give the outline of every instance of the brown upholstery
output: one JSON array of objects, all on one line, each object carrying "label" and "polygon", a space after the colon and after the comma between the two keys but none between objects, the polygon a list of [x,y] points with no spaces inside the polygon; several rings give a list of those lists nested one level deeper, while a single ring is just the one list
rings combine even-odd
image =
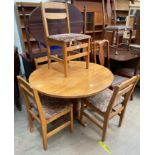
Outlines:
[{"label": "brown upholstery", "polygon": [[105,29],[106,31],[110,31],[119,30],[117,31],[124,30],[132,30],[132,26],[116,25],[111,25],[109,27],[108,25]]},{"label": "brown upholstery", "polygon": [[126,77],[121,76],[117,75],[114,75],[114,79],[111,85],[112,89],[113,88],[118,85],[127,80],[129,79]]},{"label": "brown upholstery", "polygon": [[[87,98],[86,102],[87,101],[92,104],[101,111],[104,112],[106,112],[108,106],[110,102],[110,100],[113,94],[113,91],[109,89],[107,89],[98,94],[94,96]],[[123,98],[122,96],[118,98],[114,105],[114,107],[119,107],[123,106],[121,104],[124,99],[124,96]]]},{"label": "brown upholstery", "polygon": [[[54,98],[42,95],[40,95],[40,97],[42,104],[43,111],[46,119],[48,119],[57,114],[62,112],[63,111],[67,108],[71,106],[71,103],[67,100],[58,98]],[[31,100],[31,106],[35,109],[32,109],[36,111],[35,112],[37,111],[37,107],[35,103],[34,104],[33,100]]]},{"label": "brown upholstery", "polygon": [[87,39],[91,38],[91,36],[83,34],[69,33],[64,33],[66,34],[61,34],[51,35],[50,34],[49,39],[53,39],[53,40],[65,42],[78,41],[85,39]]}]

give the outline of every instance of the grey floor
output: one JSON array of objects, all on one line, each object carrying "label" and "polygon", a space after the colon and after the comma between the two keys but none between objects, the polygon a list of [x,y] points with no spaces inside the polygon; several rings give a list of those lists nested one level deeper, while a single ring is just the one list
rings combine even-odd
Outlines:
[{"label": "grey floor", "polygon": [[[48,150],[44,152],[42,145],[41,130],[39,125],[35,122],[35,129],[33,133],[30,133],[28,129],[27,117],[24,104],[22,106],[22,111],[17,111],[15,107],[14,122],[14,154],[17,155],[109,155],[98,143],[101,137],[101,130],[90,122],[89,120],[85,119],[89,126],[85,127],[81,126],[78,122],[74,121],[74,132],[70,133],[68,129],[64,129],[63,131],[52,137],[48,141]],[[124,121],[121,128],[118,127],[118,116],[110,121],[109,122],[106,139],[106,141],[104,142],[111,151],[113,155],[140,155],[140,98],[139,89],[137,89],[134,98],[134,100],[129,102],[125,116]]]}]

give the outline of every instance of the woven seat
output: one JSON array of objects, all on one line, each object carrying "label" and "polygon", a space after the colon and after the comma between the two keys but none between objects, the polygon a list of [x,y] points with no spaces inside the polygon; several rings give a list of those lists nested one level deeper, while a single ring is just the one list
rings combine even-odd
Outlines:
[{"label": "woven seat", "polygon": [[111,88],[114,88],[116,86],[129,79],[129,78],[117,75],[114,75],[114,79],[111,85]]},{"label": "woven seat", "polygon": [[88,35],[83,34],[69,33],[64,33],[66,34],[61,34],[51,35],[47,38],[52,39],[58,41],[67,42],[78,41],[86,39],[90,39],[91,37]]},{"label": "woven seat", "polygon": [[[106,112],[108,106],[110,102],[110,100],[113,94],[113,91],[109,89],[107,89],[98,94],[94,96],[87,98],[86,101],[90,102],[92,104],[101,111],[104,112]],[[117,108],[122,106],[121,102],[122,103],[124,99],[124,97],[120,96],[116,101],[114,105],[114,107],[118,107]]]},{"label": "woven seat", "polygon": [[[71,104],[69,100],[62,99],[58,98],[54,98],[43,95],[40,95],[40,99],[42,103],[42,106],[45,117],[47,119],[51,118],[51,117],[60,113],[71,106]],[[31,105],[34,109],[37,114],[37,106],[33,101],[32,99],[31,101]]]}]

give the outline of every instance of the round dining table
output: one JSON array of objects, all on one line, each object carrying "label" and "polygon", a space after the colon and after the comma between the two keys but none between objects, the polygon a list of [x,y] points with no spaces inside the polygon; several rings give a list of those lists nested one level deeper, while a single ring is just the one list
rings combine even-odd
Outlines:
[{"label": "round dining table", "polygon": [[29,77],[29,82],[32,87],[36,89],[43,94],[49,96],[58,98],[75,99],[78,101],[77,108],[76,107],[77,118],[79,118],[80,114],[80,104],[85,97],[88,97],[96,94],[104,90],[110,86],[113,80],[113,75],[111,71],[107,68],[103,66],[94,63],[90,63],[89,69],[85,69],[85,62],[83,61],[70,61],[68,64],[69,69],[68,76],[66,77],[64,76],[63,71],[63,66],[61,63],[57,62],[52,62],[50,66],[50,70],[47,65],[47,64],[43,65],[39,68],[32,72],[30,76]]},{"label": "round dining table", "polygon": [[29,82],[31,86],[38,90],[40,92],[44,94],[52,97],[63,98],[81,98],[91,96],[96,94],[102,91],[111,85],[111,84],[113,80],[113,75],[111,71],[107,68],[103,66],[94,63],[90,63],[90,68],[88,69],[85,68],[85,62],[83,61],[71,61],[68,63],[69,71],[68,77],[64,77],[63,70],[63,65],[58,62],[52,62],[49,70],[46,64],[41,66],[41,67],[32,72],[29,78]]}]

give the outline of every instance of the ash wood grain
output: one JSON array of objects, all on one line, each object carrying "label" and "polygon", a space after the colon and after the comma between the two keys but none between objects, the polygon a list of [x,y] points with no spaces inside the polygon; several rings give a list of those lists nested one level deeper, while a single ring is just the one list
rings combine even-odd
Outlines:
[{"label": "ash wood grain", "polygon": [[63,71],[63,67],[60,63],[56,62],[52,63],[50,69],[48,69],[47,65],[43,65],[42,67],[38,69],[33,72],[32,73],[29,78],[30,85],[38,90],[43,93],[50,96],[62,98],[78,98],[90,96],[99,92],[105,89],[110,86],[113,80],[113,75],[111,71],[105,67],[94,63],[90,63],[89,69],[85,69],[85,62],[83,61],[70,61],[68,64],[68,76],[66,79],[62,73]]}]

